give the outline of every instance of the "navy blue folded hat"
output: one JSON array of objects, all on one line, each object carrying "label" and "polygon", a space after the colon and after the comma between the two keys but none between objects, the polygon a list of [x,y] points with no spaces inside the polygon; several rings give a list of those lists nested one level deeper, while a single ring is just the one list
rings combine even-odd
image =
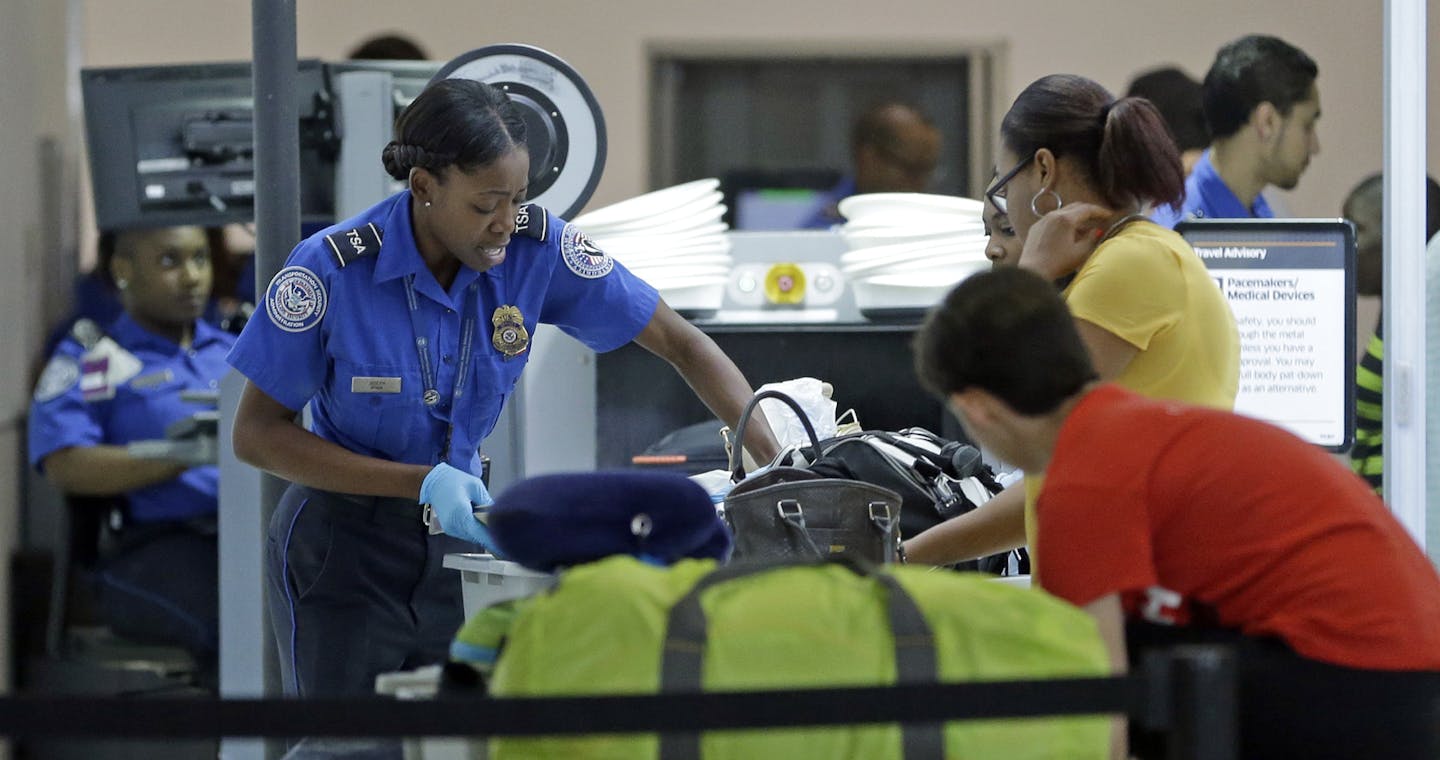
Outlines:
[{"label": "navy blue folded hat", "polygon": [[684,476],[674,473],[620,470],[546,475],[525,479],[499,494],[486,519],[499,555],[535,570],[545,571],[595,561],[612,555],[627,554],[669,564],[684,558],[727,559],[732,539],[705,490]]}]

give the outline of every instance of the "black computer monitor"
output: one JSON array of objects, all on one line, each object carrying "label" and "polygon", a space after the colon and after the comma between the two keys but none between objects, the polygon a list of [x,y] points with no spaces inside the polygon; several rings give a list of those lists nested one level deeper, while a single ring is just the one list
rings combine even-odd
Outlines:
[{"label": "black computer monitor", "polygon": [[[254,220],[254,114],[251,64],[244,62],[139,67],[93,68],[81,70],[87,141],[98,227],[106,230],[183,225],[213,226]],[[304,223],[329,223],[333,218],[333,162],[335,143],[320,61],[306,60],[299,63],[297,88],[301,143],[301,212]]]},{"label": "black computer monitor", "polygon": [[1240,383],[1234,411],[1274,423],[1329,451],[1347,451],[1353,439],[1355,408],[1355,236],[1353,226],[1345,220],[1264,219],[1184,220],[1175,228],[1190,242],[1229,301],[1236,320],[1240,339]]}]

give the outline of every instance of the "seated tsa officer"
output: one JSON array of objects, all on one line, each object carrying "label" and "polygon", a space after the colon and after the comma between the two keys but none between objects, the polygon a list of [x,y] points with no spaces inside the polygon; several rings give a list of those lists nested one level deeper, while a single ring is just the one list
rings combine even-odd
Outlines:
[{"label": "seated tsa officer", "polygon": [[165,439],[167,426],[214,406],[181,398],[185,391],[213,392],[228,368],[224,360],[235,338],[201,319],[211,294],[211,260],[205,232],[196,226],[105,233],[101,238],[124,311],[112,322],[101,326],[88,319],[78,320],[54,351],[36,387],[28,421],[29,458],[61,491],[72,496],[118,497],[124,520],[113,549],[101,558],[96,575],[97,596],[106,620],[115,633],[142,641],[183,645],[195,655],[202,668],[213,665],[217,644],[217,545],[214,531],[219,473],[213,464],[133,457],[125,445],[133,441]]},{"label": "seated tsa officer", "polygon": [[[410,187],[300,244],[274,279],[228,359],[248,380],[234,425],[234,447],[239,458],[292,482],[269,525],[269,602],[288,692],[305,696],[371,693],[376,674],[444,661],[450,640],[463,621],[460,582],[440,564],[444,553],[485,549],[492,541],[471,508],[492,503],[482,479],[479,449],[520,378],[537,323],[550,323],[601,353],[635,342],[670,362],[716,415],[733,426],[752,391],[743,375],[712,341],[662,302],[656,291],[601,251],[576,227],[526,200],[529,163],[524,120],[504,92],[474,81],[451,79],[429,85],[397,119],[395,139],[382,151],[386,170]],[[746,441],[751,451],[765,461],[777,448],[767,429]],[[308,404],[314,421],[309,431],[296,424],[297,413]],[[426,530],[431,514],[445,536]]]},{"label": "seated tsa officer", "polygon": [[[1434,712],[1440,701],[1440,578],[1423,552],[1366,483],[1320,449],[1270,424],[1206,406],[1151,399],[1116,384],[1103,384],[1069,310],[1048,280],[1020,269],[1004,269],[972,276],[951,292],[916,335],[916,369],[925,385],[945,401],[974,440],[1043,479],[1036,508],[1036,545],[1045,564],[1038,583],[1046,591],[1086,610],[1095,618],[1118,672],[1152,649],[1207,641],[1233,647],[1238,663],[1241,758],[1433,758],[1440,731]],[[1140,757],[1166,757],[1145,737],[1135,748]]]}]

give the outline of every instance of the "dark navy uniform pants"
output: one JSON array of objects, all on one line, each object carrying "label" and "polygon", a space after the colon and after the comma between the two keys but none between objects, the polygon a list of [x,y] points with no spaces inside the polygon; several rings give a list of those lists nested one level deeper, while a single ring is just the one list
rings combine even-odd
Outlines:
[{"label": "dark navy uniform pants", "polygon": [[480,551],[478,546],[444,535],[430,535],[420,519],[421,509],[414,500],[352,496],[290,485],[270,520],[267,555],[267,602],[277,643],[286,694],[298,697],[372,695],[377,674],[444,662],[449,646],[463,619],[460,573],[441,566],[446,553]]},{"label": "dark navy uniform pants", "polygon": [[189,651],[196,659],[203,683],[213,681],[218,645],[218,588],[217,543],[213,519],[190,522],[173,522],[127,526],[117,537],[118,546],[101,559],[94,577],[97,598],[106,622],[115,633],[140,642],[179,645]]}]

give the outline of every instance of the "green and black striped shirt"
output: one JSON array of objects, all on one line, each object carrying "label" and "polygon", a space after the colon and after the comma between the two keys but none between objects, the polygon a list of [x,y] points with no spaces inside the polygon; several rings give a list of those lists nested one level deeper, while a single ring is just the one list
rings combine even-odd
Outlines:
[{"label": "green and black striped shirt", "polygon": [[1384,466],[1383,453],[1383,415],[1382,411],[1383,369],[1383,321],[1378,324],[1356,369],[1356,420],[1355,441],[1350,453],[1352,469],[1366,480],[1376,492],[1383,496],[1382,479]]}]

